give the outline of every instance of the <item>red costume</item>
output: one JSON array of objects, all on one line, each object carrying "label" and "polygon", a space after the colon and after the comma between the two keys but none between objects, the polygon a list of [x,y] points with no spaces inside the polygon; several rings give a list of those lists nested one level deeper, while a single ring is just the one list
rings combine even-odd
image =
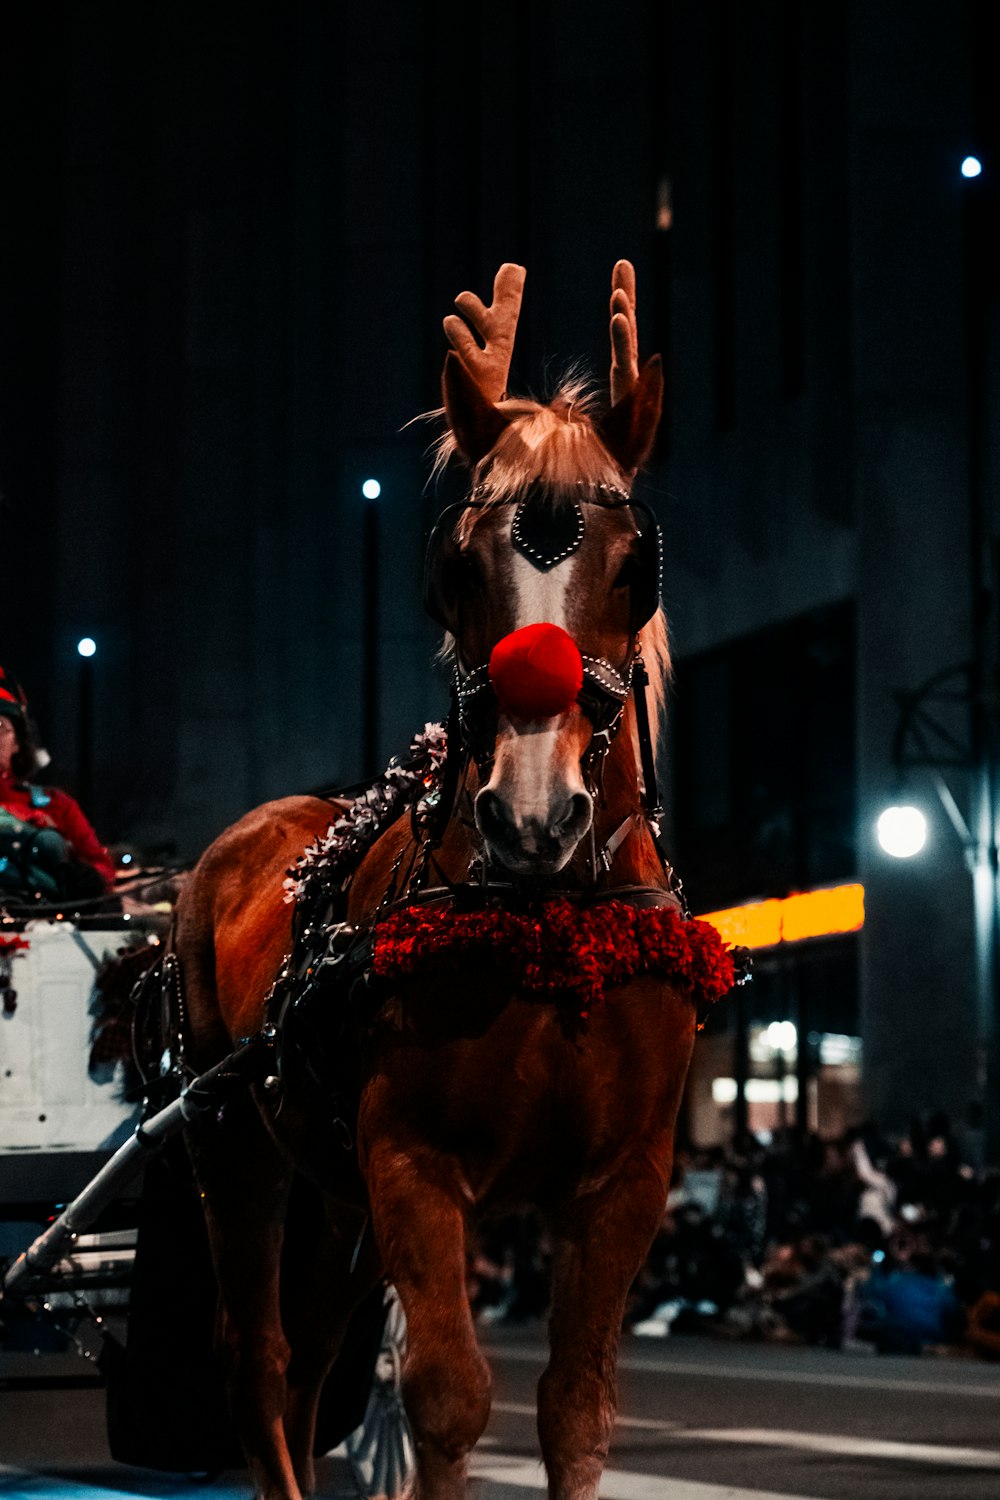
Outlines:
[{"label": "red costume", "polygon": [[101,877],[106,890],[112,890],[114,883],[114,867],[106,850],[100,843],[94,830],[74,798],[58,788],[40,788],[0,771],[0,805],[21,821],[39,828],[54,828],[64,839],[77,859],[93,867]]}]

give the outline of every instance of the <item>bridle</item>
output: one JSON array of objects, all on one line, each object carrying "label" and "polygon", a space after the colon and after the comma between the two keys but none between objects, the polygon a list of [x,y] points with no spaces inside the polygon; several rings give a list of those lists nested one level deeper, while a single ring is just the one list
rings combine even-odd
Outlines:
[{"label": "bridle", "polygon": [[[638,632],[659,607],[662,569],[662,536],[652,511],[621,488],[605,484],[590,486],[580,483],[577,497],[559,501],[560,525],[546,535],[542,527],[530,522],[531,508],[548,502],[535,490],[515,500],[487,496],[485,485],[476,485],[466,500],[445,508],[428,541],[424,578],[424,607],[436,622],[452,630],[454,605],[460,601],[462,554],[455,537],[458,522],[471,509],[517,505],[511,529],[513,547],[544,572],[561,562],[579,547],[586,529],[585,506],[628,511],[635,526],[639,549],[633,586],[632,617],[633,631],[626,659],[618,664],[581,652],[583,675],[577,701],[593,729],[580,767],[591,792],[599,783],[604,758],[621,726],[626,703],[639,670],[645,687]],[[482,783],[489,777],[494,757],[496,700],[488,660],[466,669],[456,648],[452,685],[453,717],[467,755],[476,761]],[[643,760],[652,765],[652,752]]]},{"label": "bridle", "polygon": [[[577,700],[592,727],[591,739],[583,758],[585,772],[603,759],[621,726],[626,702],[632,687],[635,663],[639,658],[638,640],[632,642],[627,662],[620,668],[603,659],[582,654],[584,679]],[[458,722],[463,743],[476,762],[482,779],[491,770],[494,758],[493,737],[489,727],[496,704],[487,662],[463,673],[457,662],[453,670],[452,689],[458,709]]]}]

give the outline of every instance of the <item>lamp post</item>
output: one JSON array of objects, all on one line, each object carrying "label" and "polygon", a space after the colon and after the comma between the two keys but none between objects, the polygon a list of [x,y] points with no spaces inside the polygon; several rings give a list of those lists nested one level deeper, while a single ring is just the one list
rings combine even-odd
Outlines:
[{"label": "lamp post", "polygon": [[972,627],[972,656],[969,666],[971,783],[971,852],[976,945],[978,1033],[978,1073],[987,1159],[1000,1162],[1000,861],[998,857],[998,800],[1000,796],[1000,716],[997,693],[1000,682],[1000,641],[997,618],[998,589],[996,545],[988,445],[991,428],[991,365],[987,334],[996,245],[991,231],[987,192],[995,190],[983,180],[983,164],[977,156],[968,155],[961,165],[965,186],[966,375],[968,408],[969,502]]},{"label": "lamp post", "polygon": [[[899,777],[911,766],[928,772],[941,805],[963,847],[972,882],[975,935],[975,989],[978,1066],[974,1089],[982,1108],[987,1160],[1000,1162],[1000,854],[997,847],[1000,812],[1000,640],[997,611],[1000,594],[989,460],[992,368],[988,344],[990,281],[995,272],[996,248],[986,195],[988,172],[979,156],[967,155],[959,166],[964,183],[965,245],[965,338],[967,409],[970,649],[970,659],[935,674],[914,692],[896,695],[899,711],[892,757]],[[889,854],[905,858],[919,853],[923,843],[909,818],[913,847],[891,847],[899,839],[906,846],[906,822],[897,806],[884,843],[880,818],[879,841]],[[968,788],[967,817],[946,778],[950,770],[963,777]]]},{"label": "lamp post", "polygon": [[377,775],[379,735],[379,511],[377,503],[381,494],[381,484],[377,478],[366,478],[361,487],[364,502],[362,525],[362,597],[361,616],[362,638],[362,708],[361,741],[362,777]]},{"label": "lamp post", "polygon": [[78,687],[77,776],[77,791],[79,799],[84,808],[89,809],[91,801],[92,782],[93,728],[93,689],[94,663],[97,647],[93,637],[85,636],[78,641],[76,648],[79,660]]},{"label": "lamp post", "polygon": [[[978,631],[974,660],[936,674],[915,693],[897,694],[900,711],[892,754],[898,779],[911,769],[928,772],[941,806],[963,848],[972,883],[975,937],[975,994],[978,1064],[974,1090],[983,1110],[984,1142],[988,1161],[1000,1161],[1000,862],[997,838],[997,802],[1000,774],[997,756],[998,731],[996,694],[989,692],[989,684],[996,681],[996,666],[988,654],[988,639]],[[906,859],[921,855],[927,844],[927,820],[921,808],[899,801],[881,813],[875,826],[880,847],[891,858]],[[945,774],[951,770],[963,773],[969,784],[969,817],[965,816]],[[959,733],[952,719],[956,709],[964,713],[965,725]]]}]

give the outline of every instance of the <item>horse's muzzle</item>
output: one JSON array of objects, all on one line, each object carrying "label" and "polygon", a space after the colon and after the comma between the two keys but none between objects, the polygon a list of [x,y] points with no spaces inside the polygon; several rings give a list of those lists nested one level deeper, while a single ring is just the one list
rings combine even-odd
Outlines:
[{"label": "horse's muzzle", "polygon": [[593,816],[592,797],[584,790],[569,795],[552,810],[547,818],[533,816],[517,819],[501,795],[487,786],[478,794],[475,804],[476,824],[486,844],[489,857],[515,875],[544,876],[555,874],[567,864],[580,841],[589,830]]}]

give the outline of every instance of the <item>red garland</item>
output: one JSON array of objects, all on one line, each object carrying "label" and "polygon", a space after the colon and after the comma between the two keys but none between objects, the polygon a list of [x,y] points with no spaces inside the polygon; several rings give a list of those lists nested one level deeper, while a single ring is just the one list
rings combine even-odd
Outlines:
[{"label": "red garland", "polygon": [[448,907],[411,906],[388,916],[375,930],[373,958],[375,974],[387,979],[446,974],[463,964],[487,961],[520,988],[538,995],[573,997],[583,1017],[608,989],[640,974],[655,974],[690,988],[697,1003],[714,1003],[734,986],[734,959],[714,927],[696,918],[684,918],[671,907],[640,909],[615,899],[582,909],[564,898],[556,898],[526,913],[493,908],[463,913]]},{"label": "red garland", "polygon": [[19,936],[4,936],[0,935],[0,952],[10,952],[15,954],[23,950],[28,950],[30,946],[29,941]]}]

